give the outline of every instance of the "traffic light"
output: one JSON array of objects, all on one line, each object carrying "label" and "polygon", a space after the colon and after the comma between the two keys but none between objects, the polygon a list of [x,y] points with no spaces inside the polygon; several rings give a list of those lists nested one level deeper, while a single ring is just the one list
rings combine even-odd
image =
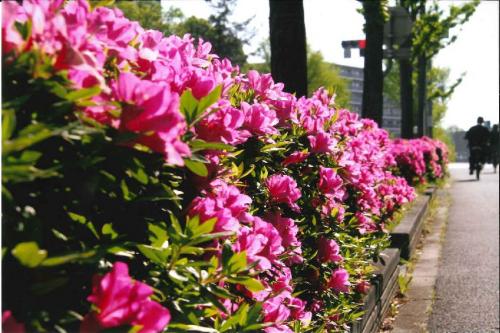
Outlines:
[{"label": "traffic light", "polygon": [[360,56],[364,56],[364,53],[366,45],[366,40],[350,40],[346,41],[342,41],[341,45],[344,49],[344,57],[349,59],[351,54],[350,49],[354,48],[358,48],[360,51]]}]

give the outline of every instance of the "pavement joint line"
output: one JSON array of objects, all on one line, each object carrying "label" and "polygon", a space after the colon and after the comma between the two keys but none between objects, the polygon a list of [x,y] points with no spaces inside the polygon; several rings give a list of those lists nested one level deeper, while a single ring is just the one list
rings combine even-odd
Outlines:
[{"label": "pavement joint line", "polygon": [[421,248],[415,255],[414,269],[410,272],[412,279],[407,290],[405,300],[407,301],[399,307],[393,326],[392,333],[428,332],[427,326],[432,310],[432,306],[436,298],[435,287],[438,275],[438,267],[443,245],[443,241],[448,219],[448,213],[450,205],[450,196],[447,186],[437,190],[434,201],[424,223],[429,231],[425,234]]}]

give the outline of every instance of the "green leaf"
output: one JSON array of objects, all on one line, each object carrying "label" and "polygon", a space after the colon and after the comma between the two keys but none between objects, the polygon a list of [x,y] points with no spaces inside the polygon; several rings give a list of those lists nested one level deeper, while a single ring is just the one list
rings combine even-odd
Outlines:
[{"label": "green leaf", "polygon": [[154,246],[145,245],[139,244],[141,245],[137,245],[138,250],[145,256],[152,261],[158,264],[162,265],[166,265],[168,256],[169,256],[169,251],[168,249],[164,249],[153,247]]},{"label": "green leaf", "polygon": [[149,238],[150,242],[151,240],[151,245],[157,247],[161,247],[167,241],[168,237],[167,232],[164,227],[155,224],[149,223],[148,224],[148,229],[151,235]]},{"label": "green leaf", "polygon": [[181,95],[180,102],[180,110],[182,114],[183,114],[185,118],[187,123],[190,124],[194,120],[198,106],[198,102],[197,100],[192,94],[191,90],[188,89],[184,91],[185,92]]},{"label": "green leaf", "polygon": [[47,251],[39,249],[37,242],[24,242],[16,245],[16,246],[11,252],[13,256],[17,258],[22,265],[26,266],[31,268],[36,267],[42,263],[47,256]]},{"label": "green leaf", "polygon": [[219,142],[207,142],[203,140],[197,139],[198,140],[194,140],[189,143],[192,152],[194,152],[204,150],[220,150],[233,151],[234,147],[230,145]]},{"label": "green leaf", "polygon": [[111,223],[107,223],[102,226],[101,233],[104,235],[109,235],[112,240],[118,237],[118,235],[114,229],[113,228]]},{"label": "green leaf", "polygon": [[203,234],[207,234],[213,231],[214,228],[217,221],[217,217],[215,217],[203,222],[191,230],[194,238],[195,237]]},{"label": "green leaf", "polygon": [[207,327],[204,327],[196,325],[192,325],[176,323],[170,323],[168,326],[169,330],[172,329],[178,329],[182,331],[198,332],[213,333],[219,333],[219,331],[215,329]]},{"label": "green leaf", "polygon": [[45,259],[41,264],[41,266],[51,267],[52,266],[56,266],[68,263],[82,260],[91,258],[95,256],[97,252],[94,250],[89,250],[91,251],[72,253],[60,256],[53,257]]},{"label": "green leaf", "polygon": [[197,175],[202,177],[206,177],[208,174],[208,170],[205,164],[201,162],[190,160],[192,159],[185,159],[184,161],[187,168],[192,172]]},{"label": "green leaf", "polygon": [[9,139],[12,135],[15,129],[16,125],[16,120],[15,111],[12,109],[2,109],[2,142]]},{"label": "green leaf", "polygon": [[71,92],[66,95],[66,99],[69,101],[75,101],[83,99],[88,99],[94,96],[99,94],[101,92],[101,88],[97,85],[95,85],[95,86],[87,88],[81,89],[76,90]]},{"label": "green leaf", "polygon": [[227,263],[226,269],[227,269],[230,274],[240,272],[246,269],[247,265],[247,260],[246,251],[244,251],[233,254]]},{"label": "green leaf", "polygon": [[58,288],[63,286],[69,281],[69,277],[57,277],[46,281],[45,281],[33,284],[30,289],[36,294],[39,295],[44,295]]},{"label": "green leaf", "polygon": [[50,129],[45,125],[40,123],[36,123],[38,124],[33,124],[26,127],[19,133],[18,137],[12,140],[7,140],[3,142],[2,149],[2,155],[6,156],[13,152],[22,150],[28,147],[46,139],[54,135],[58,135],[62,131],[54,131]]},{"label": "green leaf", "polygon": [[256,292],[264,290],[265,288],[262,283],[258,280],[254,278],[246,277],[233,277],[228,279],[229,282],[238,284],[243,285],[250,291],[252,292]]},{"label": "green leaf", "polygon": [[202,114],[207,108],[219,100],[221,95],[222,89],[222,85],[219,85],[214,89],[206,96],[202,98],[201,99],[198,106],[198,114]]}]

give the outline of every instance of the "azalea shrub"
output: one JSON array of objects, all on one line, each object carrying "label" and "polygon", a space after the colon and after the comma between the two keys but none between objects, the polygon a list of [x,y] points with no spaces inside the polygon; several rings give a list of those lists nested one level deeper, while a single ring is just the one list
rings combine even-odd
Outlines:
[{"label": "azalea shrub", "polygon": [[395,139],[391,145],[391,152],[396,160],[398,166],[393,171],[407,180],[409,184],[413,185],[434,183],[440,179],[443,179],[447,173],[446,167],[448,163],[448,151],[447,147],[443,142],[426,137],[412,139]]},{"label": "azalea shrub", "polygon": [[[407,181],[404,155],[408,154],[372,121],[335,106],[334,97],[321,88],[309,98],[286,93],[282,83],[275,83],[270,75],[251,71],[244,75],[227,60],[210,53],[210,44],[190,37],[164,36],[159,31],[145,30],[113,7],[93,6],[83,0],[65,2],[28,0],[20,4],[13,1],[2,2],[3,91],[2,112],[2,227],[3,308],[2,325],[5,332],[104,332],[119,331],[148,332],[323,332],[344,331],[363,314],[362,304],[373,277],[373,263],[389,242],[385,226],[417,194]],[[426,172],[441,178],[446,161],[446,151],[435,141],[424,139],[417,156],[423,156]]]}]

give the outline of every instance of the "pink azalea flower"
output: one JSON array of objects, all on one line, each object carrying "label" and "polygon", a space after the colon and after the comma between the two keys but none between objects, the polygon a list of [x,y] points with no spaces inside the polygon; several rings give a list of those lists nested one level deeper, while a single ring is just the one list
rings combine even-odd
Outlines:
[{"label": "pink azalea flower", "polygon": [[11,311],[9,310],[8,310],[3,312],[2,317],[2,331],[5,333],[22,333],[26,332],[24,323],[19,323],[13,316]]},{"label": "pink azalea flower", "polygon": [[278,256],[283,253],[282,240],[277,230],[272,224],[268,223],[257,217],[251,217],[252,227],[242,227],[239,232],[237,241],[234,245],[234,250],[239,252],[246,251],[248,263],[258,262],[257,268],[261,270],[267,270],[271,269],[273,263],[278,262]]},{"label": "pink azalea flower", "polygon": [[12,51],[20,52],[23,46],[24,41],[21,35],[14,25],[17,20],[19,22],[21,17],[23,13],[23,9],[17,2],[13,1],[3,1],[1,5],[2,13],[2,52],[6,54]]},{"label": "pink azalea flower", "polygon": [[348,292],[349,290],[350,282],[348,281],[349,275],[347,271],[345,269],[339,268],[334,271],[329,281],[328,282],[328,287],[331,288],[337,292]]},{"label": "pink azalea flower", "polygon": [[240,110],[231,106],[229,102],[222,100],[214,106],[218,109],[202,119],[196,126],[196,132],[199,138],[211,142],[221,142],[227,144],[236,145],[244,142],[252,135],[247,131],[242,128],[245,118],[244,113]]},{"label": "pink azalea flower", "polygon": [[291,252],[290,263],[299,263],[303,262],[301,244],[300,240],[298,240],[297,235],[299,230],[293,219],[282,217],[278,212],[274,212],[276,213],[266,215],[266,219],[273,224],[278,231],[282,239],[282,245],[286,248],[291,248]]},{"label": "pink azalea flower", "polygon": [[305,160],[309,155],[309,153],[307,152],[297,151],[291,154],[282,161],[283,165],[286,166],[293,164],[299,163]]},{"label": "pink azalea flower", "polygon": [[235,186],[229,185],[221,180],[216,180],[211,183],[211,189],[201,192],[206,196],[194,198],[190,206],[188,216],[193,217],[197,215],[200,217],[200,221],[204,222],[212,218],[218,218],[214,228],[214,232],[227,231],[231,231],[235,232],[239,230],[240,226],[239,220],[243,218],[251,201],[250,197],[241,193]]},{"label": "pink azalea flower", "polygon": [[320,237],[318,244],[318,257],[320,261],[324,263],[331,262],[339,262],[343,260],[342,256],[339,255],[340,249],[339,245],[333,240],[328,239],[324,237]]},{"label": "pink azalea flower", "polygon": [[363,281],[358,282],[355,287],[355,290],[360,293],[365,294],[367,294],[371,286],[369,282],[363,280]]},{"label": "pink azalea flower", "polygon": [[337,145],[337,141],[329,134],[325,132],[318,132],[317,134],[308,136],[308,137],[310,143],[312,153],[332,153]]},{"label": "pink azalea flower", "polygon": [[132,73],[121,73],[118,80],[113,86],[115,98],[119,101],[125,104],[121,115],[119,129],[141,134],[137,141],[147,146],[156,151],[164,154],[168,163],[176,165],[184,165],[182,157],[191,155],[188,146],[181,141],[180,136],[186,131],[186,125],[182,116],[179,112],[179,97],[176,93],[171,92],[168,85],[140,79]]},{"label": "pink azalea flower", "polygon": [[377,226],[376,225],[371,218],[370,218],[359,212],[358,211],[355,215],[358,221],[358,229],[361,235],[362,234],[373,232],[377,230]]},{"label": "pink azalea flower", "polygon": [[308,326],[310,322],[312,317],[312,313],[308,311],[305,311],[306,302],[298,298],[293,297],[291,298],[289,307],[291,308],[291,317],[296,320],[300,320],[301,322],[304,326]]},{"label": "pink azalea flower", "polygon": [[269,299],[264,302],[262,308],[264,316],[264,322],[272,322],[278,324],[285,322],[289,317],[291,313],[290,309],[283,303],[286,301],[287,295],[283,293],[279,295]]},{"label": "pink azalea flower", "polygon": [[285,203],[289,205],[292,209],[299,210],[299,206],[295,203],[301,196],[301,192],[297,187],[297,183],[289,176],[277,174],[271,176],[266,180],[266,184],[271,200],[277,203]]},{"label": "pink azalea flower", "polygon": [[345,191],[343,187],[343,181],[341,177],[337,174],[336,170],[331,168],[327,168],[320,166],[319,177],[320,177],[318,186],[321,192],[325,194],[329,195],[340,200],[343,200],[345,195]]},{"label": "pink azalea flower", "polygon": [[93,311],[87,315],[81,325],[81,332],[90,332],[95,331],[96,326],[102,329],[126,325],[141,326],[140,333],[147,333],[161,332],[168,324],[170,320],[170,312],[159,304],[153,301],[149,298],[153,293],[153,289],[144,283],[131,279],[128,272],[128,266],[124,263],[120,262],[116,262],[110,272],[103,276],[96,275],[93,281],[92,294],[87,298],[100,310],[97,312]]},{"label": "pink azalea flower", "polygon": [[266,104],[254,104],[250,105],[245,102],[241,102],[241,108],[245,115],[244,127],[252,133],[256,135],[274,134],[278,133],[277,129],[273,126],[278,123],[278,119],[275,112],[268,108]]}]

